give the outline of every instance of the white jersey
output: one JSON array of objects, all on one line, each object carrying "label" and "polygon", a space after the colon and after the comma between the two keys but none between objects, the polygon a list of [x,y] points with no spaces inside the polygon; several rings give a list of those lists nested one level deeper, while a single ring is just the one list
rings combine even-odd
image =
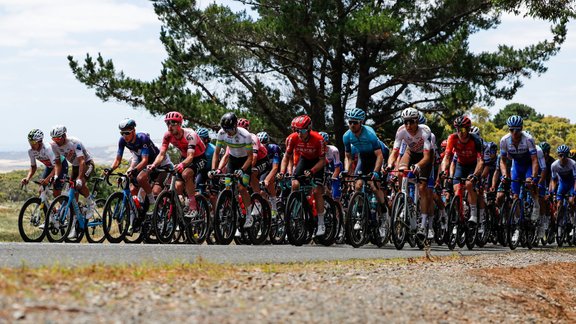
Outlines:
[{"label": "white jersey", "polygon": [[91,156],[84,146],[77,138],[73,137],[67,137],[65,143],[61,146],[57,145],[54,141],[50,143],[53,153],[57,156],[64,156],[69,163],[73,166],[79,166],[78,158],[83,156],[85,158],[85,162],[88,162],[92,160]]},{"label": "white jersey", "polygon": [[399,128],[396,134],[394,143],[393,148],[395,150],[399,150],[404,142],[411,152],[416,153],[422,153],[425,151],[430,151],[433,147],[431,141],[432,135],[431,131],[429,127],[425,125],[418,125],[418,129],[415,135],[411,135],[406,129],[404,125],[399,127]]},{"label": "white jersey", "polygon": [[566,165],[561,165],[559,160],[553,161],[551,168],[551,178],[558,181],[558,178],[565,181],[574,181],[576,178],[576,162],[570,158],[566,158]]},{"label": "white jersey", "polygon": [[217,135],[216,147],[228,147],[230,155],[237,158],[247,157],[249,153],[252,154],[253,146],[251,134],[245,129],[237,126],[237,131],[233,136],[229,136],[223,129],[220,129]]},{"label": "white jersey", "polygon": [[500,143],[500,150],[502,158],[507,158],[514,161],[516,163],[523,165],[531,164],[531,156],[535,155],[537,154],[536,147],[535,143],[532,137],[524,132],[522,132],[522,136],[517,146],[512,143],[512,135],[510,132],[502,137]]},{"label": "white jersey", "polygon": [[326,158],[327,162],[329,165],[333,165],[335,167],[341,166],[341,163],[339,154],[339,150],[333,145],[327,145],[327,149]]},{"label": "white jersey", "polygon": [[56,156],[52,150],[53,149],[48,149],[42,142],[42,145],[38,151],[31,149],[28,150],[28,154],[30,159],[31,166],[35,167],[37,166],[36,161],[37,160],[39,161],[47,167],[51,168],[55,166],[56,160]]},{"label": "white jersey", "polygon": [[543,151],[542,150],[539,145],[536,145],[537,156],[537,160],[541,171],[546,169],[546,163]]}]

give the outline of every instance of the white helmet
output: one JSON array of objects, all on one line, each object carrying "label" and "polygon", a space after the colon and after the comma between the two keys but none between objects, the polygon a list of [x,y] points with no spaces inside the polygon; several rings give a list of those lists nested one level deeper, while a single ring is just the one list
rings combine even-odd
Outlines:
[{"label": "white helmet", "polygon": [[470,131],[471,134],[480,135],[480,129],[476,126],[471,126]]},{"label": "white helmet", "polygon": [[59,126],[53,126],[55,127],[51,130],[50,135],[52,138],[56,138],[61,137],[66,134],[67,130],[65,126],[61,125],[57,125]]},{"label": "white helmet", "polygon": [[402,119],[406,120],[409,119],[418,119],[420,115],[417,109],[410,107],[405,109],[404,109],[401,114]]}]

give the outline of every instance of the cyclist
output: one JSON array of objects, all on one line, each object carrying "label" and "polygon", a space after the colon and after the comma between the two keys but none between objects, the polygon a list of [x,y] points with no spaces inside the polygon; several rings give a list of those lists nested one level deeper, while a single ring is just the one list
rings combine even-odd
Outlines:
[{"label": "cyclist", "polygon": [[303,175],[307,177],[312,177],[316,185],[313,189],[313,193],[318,213],[318,222],[316,236],[320,236],[325,234],[325,227],[324,220],[325,212],[323,193],[324,195],[324,171],[326,160],[326,144],[322,136],[317,132],[312,130],[312,121],[308,115],[302,115],[293,119],[292,124],[295,130],[286,140],[287,145],[285,154],[282,160],[280,172],[277,177],[281,180],[287,170],[289,162],[296,153],[299,157],[294,164],[293,176],[295,177],[292,181],[292,191],[298,190],[300,186],[299,180],[296,178]]},{"label": "cyclist", "polygon": [[[381,171],[384,157],[381,144],[373,128],[364,124],[366,114],[361,108],[352,108],[346,112],[346,117],[348,121],[349,129],[343,136],[344,147],[345,151],[345,169],[348,174],[352,174],[352,165],[353,161],[352,150],[353,145],[358,153],[358,161],[353,174],[357,174],[371,175],[371,179],[368,183],[375,194],[377,200],[381,207],[383,217],[385,217],[386,209],[384,195],[383,191],[379,188],[377,183],[381,178]],[[355,190],[360,191],[362,187],[362,180],[356,182]],[[354,226],[354,230],[358,230],[362,227],[358,220]],[[382,222],[382,231],[384,231],[385,222]]]},{"label": "cyclist", "polygon": [[261,192],[259,184],[259,179],[261,174],[268,168],[270,164],[270,160],[268,158],[268,153],[266,147],[261,143],[259,139],[255,134],[250,132],[250,125],[250,121],[244,118],[238,118],[238,126],[245,129],[251,133],[250,134],[252,141],[253,155],[254,155],[252,160],[251,185],[253,192]]},{"label": "cyclist", "polygon": [[342,168],[342,164],[340,160],[340,156],[339,151],[334,145],[329,145],[329,137],[328,133],[324,132],[318,132],[323,138],[327,148],[326,153],[326,161],[328,169],[331,174],[331,195],[334,200],[340,200],[341,196],[340,179],[340,173]]},{"label": "cyclist", "polygon": [[[159,150],[151,140],[149,134],[141,132],[136,133],[136,122],[130,118],[125,118],[118,125],[121,136],[118,143],[118,148],[116,157],[109,169],[104,170],[104,174],[111,174],[120,164],[125,148],[128,148],[132,155],[130,165],[127,172],[131,179],[131,189],[133,196],[138,194],[137,186],[141,187],[147,196],[150,205],[155,203],[155,197],[161,192],[163,181],[166,175],[164,172],[161,176],[157,170],[148,171],[147,165],[152,163],[159,154]],[[162,162],[161,160],[160,166],[174,166],[167,154]],[[138,197],[141,202],[144,202],[144,197]],[[152,180],[153,187],[149,184]]]},{"label": "cyclist", "polygon": [[[507,120],[507,125],[510,132],[502,137],[500,143],[501,157],[500,164],[500,168],[504,177],[503,180],[510,179],[515,180],[511,185],[511,191],[517,197],[520,191],[520,183],[517,181],[526,181],[528,187],[537,183],[536,175],[538,174],[539,163],[538,163],[536,146],[531,136],[522,131],[523,127],[523,118],[517,115],[512,115]],[[534,202],[534,206],[531,217],[531,221],[537,221],[540,211],[540,206],[536,194],[535,187],[529,190]],[[511,171],[509,171],[506,164],[507,159],[512,161]]]},{"label": "cyclist", "polygon": [[[229,149],[226,169],[228,174],[233,173],[242,180],[238,188],[239,192],[246,207],[246,219],[243,227],[248,228],[252,227],[254,220],[252,214],[252,205],[250,196],[247,189],[250,184],[250,180],[252,171],[253,151],[252,137],[248,130],[238,126],[238,119],[234,113],[228,112],[221,117],[220,124],[221,128],[218,132],[217,137],[216,148],[212,160],[212,170],[208,173],[209,177],[219,173],[222,168],[219,168],[220,154],[222,148]],[[239,236],[239,231],[235,234]]]},{"label": "cyclist", "polygon": [[212,164],[212,160],[215,149],[215,145],[211,143],[210,135],[209,134],[209,129],[201,127],[196,130],[199,137],[200,137],[206,148],[205,155],[207,162],[205,167],[197,173],[195,181],[196,185],[200,190],[202,192],[204,192],[205,184],[208,178],[207,174],[210,170]]},{"label": "cyclist", "polygon": [[[557,149],[558,159],[551,165],[551,179],[549,189],[550,193],[556,192],[557,204],[557,210],[559,210],[563,195],[570,194],[569,202],[572,209],[574,208],[574,195],[576,191],[576,162],[569,158],[570,148],[566,145],[560,145]],[[555,220],[557,215],[552,215]]]},{"label": "cyclist", "polygon": [[282,153],[281,148],[277,145],[273,143],[270,143],[270,138],[267,132],[263,131],[258,133],[257,136],[260,141],[266,148],[269,162],[268,166],[260,176],[260,181],[263,181],[267,191],[270,196],[269,198],[272,210],[272,218],[274,218],[278,215],[277,206],[278,200],[275,181],[276,175],[280,169],[280,165]]},{"label": "cyclist", "polygon": [[[43,143],[44,133],[39,129],[32,129],[28,134],[28,140],[30,147],[28,153],[31,165],[28,174],[21,181],[21,185],[27,185],[37,170],[36,159],[46,166],[43,173],[41,176],[41,185],[48,185],[55,173],[55,168],[56,158],[60,159],[62,163],[62,167],[58,176],[58,178],[63,179],[68,172],[68,162],[60,156],[56,157],[53,151],[45,146]],[[60,196],[63,184],[61,181],[53,182],[54,197]]]},{"label": "cyclist", "polygon": [[[75,189],[86,198],[86,204],[88,208],[86,218],[91,218],[95,207],[95,203],[90,196],[90,192],[86,182],[90,177],[94,169],[94,163],[90,154],[79,139],[67,135],[67,130],[65,126],[60,125],[54,127],[51,131],[50,135],[52,139],[50,145],[55,156],[63,156],[72,166],[72,175],[71,180],[75,182]],[[55,159],[55,174],[61,174],[63,167],[63,163],[59,159]],[[76,238],[76,233],[75,229],[76,217],[74,217],[71,231],[67,237],[71,239]]]},{"label": "cyclist", "polygon": [[163,164],[166,158],[168,149],[170,144],[177,148],[180,153],[180,162],[175,167],[177,179],[176,186],[177,193],[181,194],[185,191],[188,197],[188,209],[183,216],[195,218],[198,214],[198,208],[195,196],[195,175],[199,173],[206,165],[206,159],[205,154],[206,146],[197,133],[192,128],[182,128],[183,116],[180,112],[174,111],[166,113],[164,120],[168,130],[165,132],[160,150],[154,161],[147,166],[148,170],[153,170]]},{"label": "cyclist", "polygon": [[386,169],[390,170],[393,168],[403,142],[407,145],[407,150],[398,163],[398,170],[403,170],[410,167],[415,175],[420,178],[426,181],[418,181],[418,188],[420,195],[420,206],[422,215],[421,222],[418,227],[418,234],[423,236],[427,222],[428,215],[432,214],[432,197],[430,197],[428,187],[428,179],[432,171],[433,161],[433,153],[432,134],[429,127],[417,124],[420,116],[417,109],[410,107],[402,110],[401,117],[404,123],[398,129],[396,133],[392,152],[389,157]]}]

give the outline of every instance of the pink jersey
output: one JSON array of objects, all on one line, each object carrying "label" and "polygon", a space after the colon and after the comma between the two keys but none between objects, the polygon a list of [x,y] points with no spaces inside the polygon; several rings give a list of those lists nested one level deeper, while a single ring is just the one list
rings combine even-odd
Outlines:
[{"label": "pink jersey", "polygon": [[177,138],[170,133],[169,131],[164,134],[162,145],[162,150],[167,150],[170,144],[174,145],[180,152],[182,157],[184,158],[188,155],[188,150],[194,150],[194,157],[197,157],[203,155],[206,149],[206,146],[198,135],[193,129],[187,128],[182,128],[183,132],[184,132],[182,138]]}]

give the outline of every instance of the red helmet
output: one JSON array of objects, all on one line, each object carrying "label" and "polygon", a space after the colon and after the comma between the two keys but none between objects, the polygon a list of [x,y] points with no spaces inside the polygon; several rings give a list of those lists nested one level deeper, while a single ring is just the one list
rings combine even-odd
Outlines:
[{"label": "red helmet", "polygon": [[238,127],[241,127],[247,129],[250,127],[250,121],[244,118],[239,118],[237,124]]},{"label": "red helmet", "polygon": [[183,121],[183,115],[180,113],[176,111],[172,111],[172,112],[167,113],[164,120],[165,122],[168,121],[175,121],[179,123],[182,123]]},{"label": "red helmet", "polygon": [[291,124],[293,129],[310,129],[311,127],[311,118],[307,115],[302,115],[293,119]]},{"label": "red helmet", "polygon": [[447,140],[443,140],[441,143],[441,147],[444,148],[448,147],[447,146]]},{"label": "red helmet", "polygon": [[464,116],[460,116],[455,119],[453,125],[456,128],[470,128],[472,124],[471,120],[468,117]]}]

